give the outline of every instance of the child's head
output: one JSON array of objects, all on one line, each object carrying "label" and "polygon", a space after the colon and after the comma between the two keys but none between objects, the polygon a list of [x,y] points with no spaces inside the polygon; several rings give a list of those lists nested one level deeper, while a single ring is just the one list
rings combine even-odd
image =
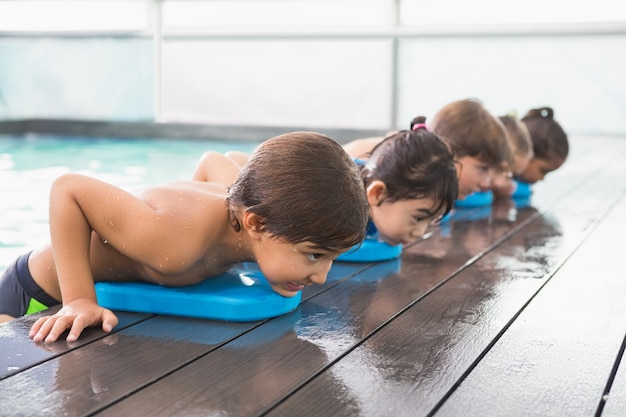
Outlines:
[{"label": "child's head", "polygon": [[492,179],[492,190],[495,197],[511,197],[514,193],[517,187],[511,176],[519,176],[527,167],[533,155],[532,144],[529,133],[524,123],[522,122],[513,115],[507,115],[498,117],[507,130],[509,142],[513,156],[512,166],[508,167],[504,167],[500,172],[495,173]]},{"label": "child's head", "polygon": [[[344,251],[363,240],[368,218],[368,206],[365,196],[365,190],[356,165],[337,142],[323,135],[312,132],[293,132],[268,139],[257,147],[229,190],[228,198],[231,209],[254,213],[262,218],[262,230],[291,244],[309,242],[318,247],[334,251]],[[234,225],[236,229],[242,227],[237,220]]]},{"label": "child's head", "polygon": [[505,127],[500,120],[487,111],[479,101],[471,99],[466,99],[453,102],[445,106],[436,113],[430,126],[432,131],[452,144],[456,159],[459,163],[459,198],[463,198],[474,192],[488,189],[491,185],[492,178],[495,173],[511,166],[513,159]]},{"label": "child's head", "polygon": [[510,171],[515,175],[519,175],[525,170],[533,156],[533,147],[529,132],[525,124],[512,114],[498,117],[504,125],[507,131],[513,156],[513,164]]},{"label": "child's head", "polygon": [[565,161],[569,151],[569,147],[567,135],[558,122],[554,120],[554,112],[552,108],[548,107],[543,107],[529,110],[527,114],[521,119],[529,131],[533,146],[534,155],[524,172],[519,175],[519,179],[528,183],[534,183],[544,178],[546,174],[559,168]]},{"label": "child's head", "polygon": [[361,170],[370,208],[370,216],[382,239],[391,244],[409,243],[422,236],[430,223],[450,211],[456,198],[458,185],[453,155],[447,144],[437,136],[426,129],[424,117],[417,117],[412,122],[410,131],[401,131],[387,137],[372,150],[368,160]]}]

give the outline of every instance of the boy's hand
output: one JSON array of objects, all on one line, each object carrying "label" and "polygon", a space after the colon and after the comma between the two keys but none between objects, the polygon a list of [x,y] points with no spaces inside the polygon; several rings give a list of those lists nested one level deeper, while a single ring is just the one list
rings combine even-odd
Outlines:
[{"label": "boy's hand", "polygon": [[114,313],[109,310],[99,306],[94,300],[88,299],[76,299],[64,305],[57,313],[52,316],[43,317],[36,321],[29,332],[29,336],[36,342],[44,341],[48,343],[56,341],[61,334],[70,327],[70,331],[66,341],[71,342],[76,341],[82,332],[87,327],[94,326],[102,323],[102,328],[105,332],[109,332],[118,324],[118,320]]}]

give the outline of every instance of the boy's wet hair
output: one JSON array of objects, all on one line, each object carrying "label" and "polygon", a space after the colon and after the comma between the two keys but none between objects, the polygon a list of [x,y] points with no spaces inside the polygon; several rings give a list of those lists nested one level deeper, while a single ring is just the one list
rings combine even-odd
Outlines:
[{"label": "boy's wet hair", "polygon": [[528,128],[533,145],[534,157],[540,159],[551,159],[554,157],[565,160],[568,156],[569,146],[567,135],[558,122],[554,118],[554,112],[552,108],[548,107],[542,107],[529,110],[521,120]]},{"label": "boy's wet hair", "polygon": [[510,142],[514,155],[519,155],[524,157],[533,156],[533,146],[528,129],[524,123],[512,114],[508,114],[499,117],[500,120],[504,125],[507,130]]},{"label": "boy's wet hair", "polygon": [[387,195],[383,201],[393,202],[395,201],[422,198],[431,198],[436,202],[435,213],[444,208],[444,216],[452,209],[458,192],[458,181],[455,166],[454,156],[447,143],[431,132],[427,130],[425,125],[426,117],[418,116],[411,122],[411,130],[398,132],[387,137],[372,150],[366,163],[361,170],[366,189],[374,180],[380,180],[386,185]]},{"label": "boy's wet hair", "polygon": [[457,157],[469,156],[474,157],[494,167],[512,166],[514,161],[513,155],[504,125],[484,107],[480,101],[473,99],[466,99],[449,103],[436,113],[430,126],[434,133],[450,142]]},{"label": "boy's wet hair", "polygon": [[365,191],[357,166],[336,141],[318,133],[310,132],[293,132],[268,139],[257,147],[229,190],[228,200],[231,210],[235,208],[253,212],[263,218],[263,229],[273,235],[291,243],[310,242],[321,248],[332,250],[341,250],[359,243],[364,239],[368,213],[368,205]]}]

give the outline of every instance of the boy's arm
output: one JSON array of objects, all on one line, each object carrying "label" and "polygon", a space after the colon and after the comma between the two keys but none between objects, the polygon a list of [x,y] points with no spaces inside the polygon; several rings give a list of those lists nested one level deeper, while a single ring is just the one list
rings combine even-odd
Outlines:
[{"label": "boy's arm", "polygon": [[197,164],[193,174],[192,179],[196,181],[215,182],[228,186],[232,185],[236,179],[242,167],[241,163],[245,164],[244,158],[247,156],[243,153],[229,153],[225,155],[217,152],[209,151],[203,154]]},{"label": "boy's arm", "polygon": [[517,187],[516,182],[506,173],[500,173],[496,174],[492,181],[492,190],[496,198],[507,198],[511,197],[514,193]]},{"label": "boy's arm", "polygon": [[[189,229],[192,216],[170,216],[172,211],[183,211],[184,191],[165,187],[158,192],[160,197],[153,199],[151,204],[119,188],[95,179],[74,174],[66,174],[55,181],[50,192],[50,229],[53,253],[63,304],[62,309],[55,315],[38,320],[33,326],[30,333],[33,340],[51,342],[57,339],[66,329],[71,328],[67,341],[76,340],[84,328],[102,323],[104,331],[110,331],[117,323],[117,319],[112,312],[97,305],[90,261],[91,232],[95,231],[115,249],[137,262],[153,268],[163,262],[164,254],[176,253],[175,246],[180,244],[177,234],[180,230]],[[189,235],[188,244],[198,246],[202,245]]]},{"label": "boy's arm", "polygon": [[[79,202],[84,197],[89,197],[87,183],[88,179],[69,174],[59,178],[53,184],[50,195],[49,220],[54,262],[62,295],[63,307],[56,315],[39,319],[31,328],[30,336],[36,341],[54,342],[66,328],[72,327],[66,340],[71,341],[76,340],[84,328],[102,322],[104,330],[108,332],[117,324],[117,319],[113,313],[97,305],[94,282],[89,259],[90,249],[91,227]],[[98,191],[96,186],[90,190]]]},{"label": "boy's arm", "polygon": [[358,158],[366,160],[369,156],[374,147],[384,139],[383,137],[373,137],[369,138],[356,139],[350,142],[346,143],[343,147],[347,154],[354,159]]}]

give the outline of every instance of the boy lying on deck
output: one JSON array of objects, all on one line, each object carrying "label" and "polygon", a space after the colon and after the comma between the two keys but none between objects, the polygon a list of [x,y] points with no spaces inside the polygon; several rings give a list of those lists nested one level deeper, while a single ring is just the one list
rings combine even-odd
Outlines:
[{"label": "boy lying on deck", "polygon": [[20,257],[0,279],[0,311],[5,320],[25,314],[32,298],[47,308],[62,301],[63,306],[56,314],[38,319],[29,333],[34,341],[54,342],[66,329],[70,329],[67,341],[76,341],[84,328],[101,324],[104,331],[110,332],[119,321],[113,312],[97,305],[93,281],[144,281],[171,286],[193,284],[226,271],[235,263],[255,260],[274,291],[286,297],[293,296],[305,286],[324,283],[333,260],[363,239],[367,220],[367,203],[362,181],[354,163],[337,142],[320,134],[309,132],[295,132],[270,139],[258,146],[231,187],[215,183],[191,181],[165,184],[148,188],[135,195],[98,180],[74,174],[63,175],[53,183],[50,198],[50,218],[51,244]]}]

